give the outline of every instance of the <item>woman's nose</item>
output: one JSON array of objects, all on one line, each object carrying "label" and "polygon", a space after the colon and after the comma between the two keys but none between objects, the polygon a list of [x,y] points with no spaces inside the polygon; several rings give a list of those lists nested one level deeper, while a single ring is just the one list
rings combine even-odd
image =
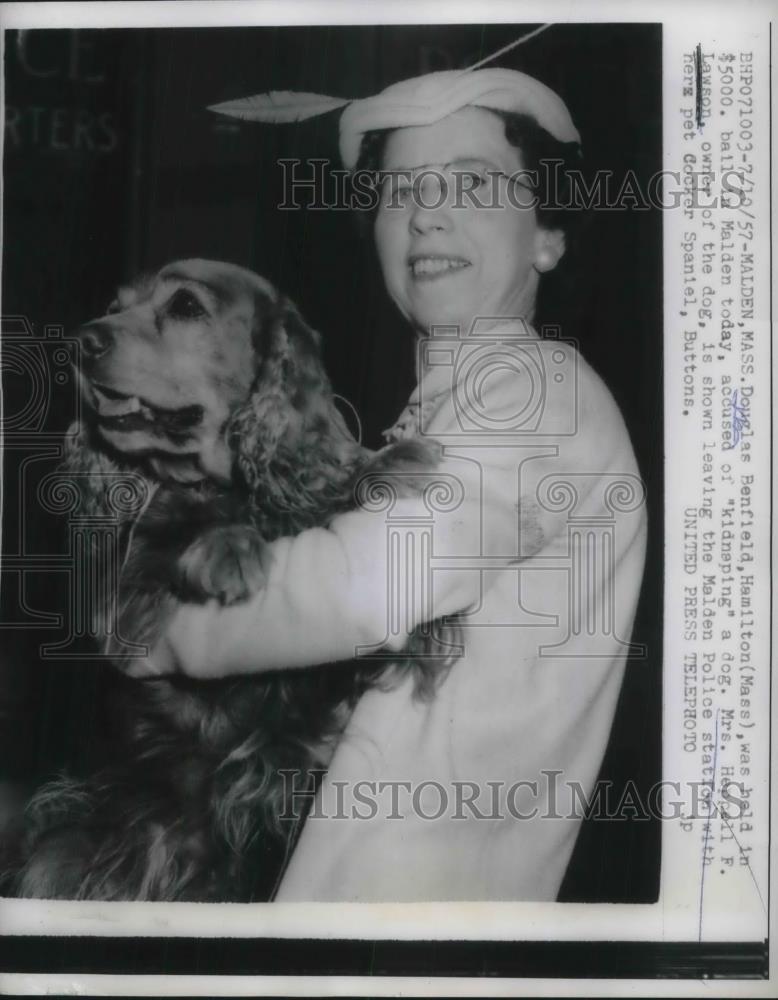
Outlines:
[{"label": "woman's nose", "polygon": [[448,230],[452,224],[451,211],[451,193],[445,177],[431,171],[414,183],[412,195],[413,200],[410,224],[412,231],[419,233],[437,230]]}]

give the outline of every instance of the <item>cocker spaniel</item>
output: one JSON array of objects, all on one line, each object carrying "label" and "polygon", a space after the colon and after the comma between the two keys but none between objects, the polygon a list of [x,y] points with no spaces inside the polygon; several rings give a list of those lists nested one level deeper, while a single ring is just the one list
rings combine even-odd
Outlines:
[{"label": "cocker spaniel", "polygon": [[[264,543],[317,525],[354,506],[354,483],[368,470],[403,471],[394,484],[398,491],[418,488],[408,473],[433,470],[440,456],[436,446],[407,440],[373,454],[353,439],[337,407],[320,358],[318,338],[293,305],[261,277],[231,264],[186,259],[121,288],[107,315],[80,328],[80,386],[85,407],[63,469],[81,493],[82,510],[113,518],[123,546],[113,570],[104,552],[93,552],[105,575],[92,616],[105,653],[121,668],[133,644],[152,648],[180,600],[241,601],[263,584],[262,557]],[[61,776],[38,791],[28,805],[26,825],[4,887],[15,895],[49,898],[242,901],[272,899],[300,826],[283,819],[293,789],[283,771],[311,775],[324,770],[356,699],[369,685],[389,683],[379,663],[340,664],[204,682],[178,676],[120,683],[123,729],[116,739],[116,760],[86,781]],[[446,656],[415,658],[411,647],[394,675],[414,669],[420,694],[433,690]],[[115,503],[118,482],[129,484],[136,503]]]}]

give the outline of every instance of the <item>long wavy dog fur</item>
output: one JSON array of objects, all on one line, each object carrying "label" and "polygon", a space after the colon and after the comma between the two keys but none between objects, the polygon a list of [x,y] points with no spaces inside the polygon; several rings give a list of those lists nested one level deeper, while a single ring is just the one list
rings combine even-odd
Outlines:
[{"label": "long wavy dog fur", "polygon": [[[114,517],[123,543],[120,572],[104,581],[104,598],[93,610],[93,626],[116,667],[127,666],[127,642],[152,646],[179,601],[217,598],[225,604],[243,600],[262,585],[263,543],[326,523],[333,515],[354,506],[354,483],[364,471],[405,472],[393,485],[407,492],[410,473],[433,470],[440,454],[434,445],[409,440],[369,453],[352,438],[337,408],[320,357],[318,339],[294,306],[262,278],[236,266],[212,261],[179,261],[120,290],[107,315],[82,327],[80,378],[85,418],[75,430],[63,470],[81,494],[81,510]],[[20,896],[117,900],[259,900],[271,898],[300,825],[287,819],[295,786],[288,773],[307,775],[324,770],[356,699],[370,685],[392,683],[407,670],[415,670],[418,695],[429,698],[447,658],[414,658],[431,639],[416,637],[389,675],[374,664],[341,664],[206,682],[174,677],[120,683],[122,728],[116,737],[114,760],[86,781],[62,776],[40,789],[28,804],[22,836],[6,849],[3,892]],[[117,482],[125,487],[125,503],[117,504]]]}]

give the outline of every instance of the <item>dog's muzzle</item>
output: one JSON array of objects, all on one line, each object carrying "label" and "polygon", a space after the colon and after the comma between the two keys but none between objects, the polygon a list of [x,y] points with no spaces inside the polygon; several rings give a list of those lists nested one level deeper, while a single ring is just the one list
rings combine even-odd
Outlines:
[{"label": "dog's muzzle", "polygon": [[130,396],[95,382],[88,382],[92,397],[90,401],[100,424],[109,429],[128,431],[152,428],[172,434],[180,434],[193,429],[201,424],[204,414],[204,408],[200,405],[195,404],[178,408],[165,408],[150,403],[139,396]]},{"label": "dog's muzzle", "polygon": [[113,342],[113,335],[105,323],[94,322],[82,326],[77,332],[77,338],[81,347],[82,361],[87,367],[90,362],[98,359],[108,352]]},{"label": "dog's muzzle", "polygon": [[107,323],[96,321],[79,328],[77,335],[81,348],[80,369],[83,380],[82,384],[86,401],[93,410],[100,425],[108,430],[126,432],[147,430],[175,437],[191,431],[202,423],[204,416],[204,406],[195,404],[178,407],[165,407],[151,402],[141,396],[121,392],[96,380],[94,375],[105,366],[95,364],[111,352],[114,342],[114,333]]}]

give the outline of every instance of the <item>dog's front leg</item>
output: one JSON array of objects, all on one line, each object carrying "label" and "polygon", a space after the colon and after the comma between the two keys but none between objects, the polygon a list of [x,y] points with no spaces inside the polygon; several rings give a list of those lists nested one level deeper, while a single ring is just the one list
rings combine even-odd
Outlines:
[{"label": "dog's front leg", "polygon": [[412,438],[389,444],[376,453],[364,466],[359,469],[355,477],[355,486],[361,481],[377,480],[392,485],[398,495],[403,497],[421,495],[434,481],[435,473],[443,459],[443,447],[437,440],[429,438]]},{"label": "dog's front leg", "polygon": [[214,526],[199,535],[189,546],[178,561],[179,585],[183,599],[201,601],[216,597],[222,605],[230,605],[247,599],[264,585],[266,576],[263,566],[266,546],[260,534],[253,526],[246,524]]}]

